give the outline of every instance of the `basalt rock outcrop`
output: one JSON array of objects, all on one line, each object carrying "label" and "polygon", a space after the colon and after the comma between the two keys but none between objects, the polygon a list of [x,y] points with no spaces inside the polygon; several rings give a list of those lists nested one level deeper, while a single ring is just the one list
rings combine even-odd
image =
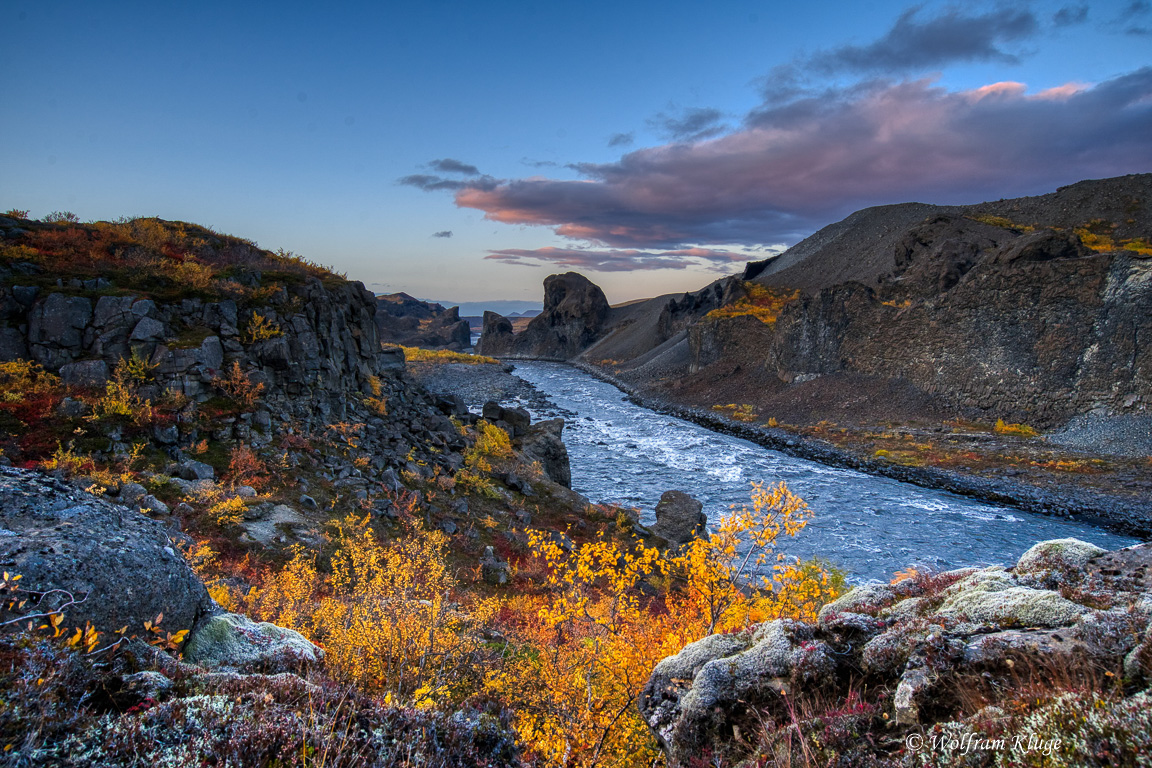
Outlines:
[{"label": "basalt rock outcrop", "polygon": [[[241,440],[259,448],[283,428],[317,435],[334,423],[362,421],[365,425],[359,441],[377,468],[407,466],[411,450],[422,466],[447,465],[451,451],[464,446],[451,422],[435,408],[430,397],[407,377],[402,351],[382,348],[376,322],[377,298],[357,282],[313,278],[270,283],[273,288],[259,303],[224,297],[159,301],[140,295],[107,295],[108,281],[101,286],[74,281],[51,288],[23,285],[18,271],[0,267],[0,360],[32,359],[67,383],[100,390],[123,360],[138,359],[152,379],[141,395],[154,402],[170,390],[200,405],[221,394],[220,382],[236,365],[261,390],[259,407],[212,431],[216,440]],[[194,411],[155,437],[173,456],[202,438]],[[370,408],[365,401],[372,396],[386,407]],[[111,453],[126,449],[113,435]],[[37,277],[35,264],[24,270]]]},{"label": "basalt rock outcrop", "polygon": [[565,424],[564,419],[556,418],[535,423],[529,427],[521,438],[517,447],[528,461],[539,463],[544,474],[551,480],[566,488],[571,488],[571,469],[568,451],[562,439],[562,434]]},{"label": "basalt rock outcrop", "polygon": [[561,360],[568,360],[581,353],[603,335],[610,308],[603,291],[581,275],[572,272],[547,277],[544,282],[544,310],[531,320],[526,329],[518,334],[512,334],[511,322],[495,313],[485,312],[484,329],[477,347],[477,353],[500,357]]},{"label": "basalt rock outcrop", "polygon": [[[994,732],[1010,719],[1005,707],[1023,678],[1038,670],[1049,678],[1058,668],[1066,680],[1095,669],[1121,676],[1136,689],[1152,679],[1152,546],[1144,544],[1110,553],[1080,540],[1066,539],[1037,543],[1011,568],[973,568],[857,587],[822,609],[817,622],[775,620],[741,633],[710,635],[657,665],[639,700],[640,710],[674,766],[686,765],[702,754],[734,761],[752,758],[778,741],[801,716],[828,745],[840,728],[855,735],[833,750],[845,764],[871,764],[902,750],[904,732],[948,734],[963,729]],[[969,720],[976,689],[990,704]],[[816,700],[826,707],[824,714],[803,709]],[[915,754],[904,753],[911,762],[882,764],[918,764]],[[880,738],[862,736],[872,727]]]},{"label": "basalt rock outcrop", "polygon": [[445,308],[440,304],[421,301],[403,293],[378,296],[375,320],[381,342],[433,349],[449,349],[458,351],[471,347],[470,329],[468,322],[460,317],[458,307]]},{"label": "basalt rock outcrop", "polygon": [[[1144,309],[1152,304],[1152,261],[1144,254],[1121,249],[1101,253],[1088,249],[1077,234],[1047,230],[1024,233],[948,214],[939,214],[908,230],[895,247],[894,268],[871,285],[853,282],[820,289],[782,309],[763,360],[785,382],[847,372],[908,381],[952,408],[1048,427],[1063,424],[1076,414],[1097,410],[1119,413],[1143,410],[1152,400],[1152,320]],[[701,338],[721,333],[720,328],[701,328]]]}]

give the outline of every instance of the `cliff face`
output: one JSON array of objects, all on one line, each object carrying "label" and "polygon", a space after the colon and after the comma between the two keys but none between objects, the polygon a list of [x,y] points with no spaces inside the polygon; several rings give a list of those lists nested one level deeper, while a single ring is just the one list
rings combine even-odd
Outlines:
[{"label": "cliff face", "polygon": [[309,404],[290,408],[292,416],[342,419],[348,407],[344,392],[367,390],[369,377],[403,370],[403,356],[382,351],[374,322],[375,297],[359,283],[339,281],[326,285],[314,277],[302,282],[282,287],[262,306],[242,306],[234,299],[213,301],[196,298],[168,304],[134,295],[102,295],[71,284],[55,290],[18,285],[0,286],[0,315],[6,320],[0,353],[3,359],[29,358],[60,374],[66,383],[102,385],[121,360],[135,356],[154,369],[157,389],[170,388],[202,403],[213,396],[212,382],[235,360],[265,387],[269,400]]},{"label": "cliff face", "polygon": [[[377,298],[359,282],[276,270],[233,268],[189,297],[185,286],[155,283],[156,291],[134,290],[132,275],[107,268],[108,277],[60,277],[45,255],[46,246],[25,261],[23,251],[10,249],[0,266],[0,360],[31,359],[59,376],[65,385],[100,393],[124,361],[134,361],[139,375],[139,398],[155,405],[177,393],[190,404],[174,412],[175,423],[157,424],[148,436],[175,456],[205,436],[220,441],[239,440],[261,448],[285,430],[317,435],[336,422],[363,422],[360,446],[371,454],[376,469],[422,461],[421,468],[443,465],[454,456],[448,446],[463,446],[455,429],[424,391],[407,378],[402,352],[382,350],[376,324]],[[261,392],[255,405],[204,428],[201,406],[222,396],[221,383],[236,366]],[[113,429],[107,450],[94,454],[111,456],[125,450],[125,438]],[[2,226],[7,242],[34,242],[22,227]],[[70,230],[44,229],[49,236],[79,240],[87,231],[78,226]],[[368,397],[377,397],[381,407],[369,407]],[[98,254],[115,266],[114,256]]]},{"label": "cliff face", "polygon": [[[1152,261],[1132,252],[1097,253],[1085,248],[1077,238],[1046,232],[1006,237],[996,232],[956,238],[973,227],[945,217],[911,230],[901,265],[874,289],[856,282],[824,289],[796,301],[780,314],[765,360],[784,382],[844,372],[907,380],[956,410],[971,409],[1044,426],[1061,424],[1075,414],[1100,409],[1119,412],[1141,408],[1152,401],[1152,320],[1146,310],[1152,303]],[[718,336],[720,328],[714,328],[700,336]]]},{"label": "cliff face", "polygon": [[543,312],[532,319],[523,333],[513,335],[510,321],[495,313],[485,312],[484,329],[476,351],[485,355],[516,358],[567,360],[581,353],[603,335],[610,308],[603,291],[577,272],[548,276],[544,283],[545,294]]}]

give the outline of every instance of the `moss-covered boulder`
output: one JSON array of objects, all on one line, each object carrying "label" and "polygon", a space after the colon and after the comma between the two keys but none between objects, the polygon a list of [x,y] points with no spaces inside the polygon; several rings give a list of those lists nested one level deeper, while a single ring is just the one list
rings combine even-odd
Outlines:
[{"label": "moss-covered boulder", "polygon": [[244,615],[223,612],[212,617],[190,637],[184,651],[185,661],[209,668],[251,672],[274,673],[288,671],[297,671],[322,661],[325,652],[295,631],[264,622],[255,622]]},{"label": "moss-covered boulder", "polygon": [[990,623],[1000,625],[1057,627],[1071,624],[1090,609],[1070,601],[1055,592],[1024,587],[1011,587],[992,591],[976,589],[959,593],[948,599],[937,611],[937,615],[944,616],[978,624]]},{"label": "moss-covered boulder", "polygon": [[1039,542],[1024,553],[1017,562],[1016,569],[1017,573],[1031,573],[1050,570],[1071,571],[1081,569],[1093,558],[1103,554],[1107,551],[1088,542],[1073,538],[1064,538]]}]

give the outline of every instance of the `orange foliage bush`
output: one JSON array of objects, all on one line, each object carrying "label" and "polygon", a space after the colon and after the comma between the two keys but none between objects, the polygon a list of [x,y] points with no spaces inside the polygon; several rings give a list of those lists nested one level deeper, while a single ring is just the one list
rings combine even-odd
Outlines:
[{"label": "orange foliage bush", "polygon": [[246,485],[258,490],[264,487],[270,480],[268,468],[266,464],[252,448],[246,444],[242,443],[233,448],[230,453],[228,478],[233,485]]},{"label": "orange foliage bush", "polygon": [[229,397],[241,405],[250,408],[255,404],[264,389],[264,383],[253,383],[250,377],[242,369],[238,361],[234,360],[227,373],[214,379],[213,383]]}]

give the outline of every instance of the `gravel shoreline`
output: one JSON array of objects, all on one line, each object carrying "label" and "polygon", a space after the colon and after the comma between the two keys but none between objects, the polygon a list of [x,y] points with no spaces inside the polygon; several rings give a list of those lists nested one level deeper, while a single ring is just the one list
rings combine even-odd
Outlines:
[{"label": "gravel shoreline", "polygon": [[542,393],[532,385],[513,374],[514,367],[511,363],[489,364],[466,364],[460,363],[442,364],[408,363],[408,373],[431,393],[460,396],[471,410],[478,411],[486,402],[493,401],[502,405],[523,404],[537,411],[558,411],[557,407]]}]

